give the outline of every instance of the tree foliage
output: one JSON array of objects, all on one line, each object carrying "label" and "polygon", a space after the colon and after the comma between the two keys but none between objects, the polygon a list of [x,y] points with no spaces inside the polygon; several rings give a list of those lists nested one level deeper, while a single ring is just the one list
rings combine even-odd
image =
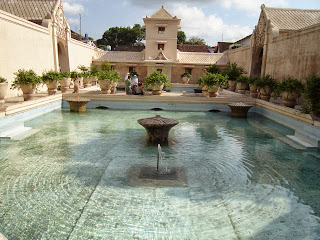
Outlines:
[{"label": "tree foliage", "polygon": [[192,37],[187,41],[186,40],[185,44],[198,45],[206,45],[205,41],[204,40],[204,39],[196,37]]},{"label": "tree foliage", "polygon": [[177,43],[180,44],[185,44],[186,40],[186,36],[184,32],[180,30],[177,32]]},{"label": "tree foliage", "polygon": [[145,29],[142,28],[140,24],[136,24],[132,27],[112,27],[105,31],[101,39],[98,39],[97,42],[98,45],[110,45],[113,49],[118,45],[131,45],[129,46],[137,45],[141,45],[141,41],[145,39]]}]

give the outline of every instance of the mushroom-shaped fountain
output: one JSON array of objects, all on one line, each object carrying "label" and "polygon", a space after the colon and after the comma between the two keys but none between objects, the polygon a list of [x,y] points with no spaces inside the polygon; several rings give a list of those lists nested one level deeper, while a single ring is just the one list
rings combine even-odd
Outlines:
[{"label": "mushroom-shaped fountain", "polygon": [[250,105],[242,102],[237,102],[239,103],[232,103],[227,105],[230,107],[232,113],[232,117],[239,118],[246,118],[247,116],[248,110],[254,105]]},{"label": "mushroom-shaped fountain", "polygon": [[179,121],[174,119],[166,118],[159,116],[161,115],[156,115],[155,117],[140,119],[139,118],[138,123],[144,127],[147,131],[147,138],[149,142],[158,144],[159,143],[168,143],[168,136],[170,129],[179,123]]},{"label": "mushroom-shaped fountain", "polygon": [[73,112],[85,112],[86,110],[86,106],[90,99],[84,98],[80,98],[78,95],[77,97],[65,100],[69,103],[70,107],[70,111]]}]

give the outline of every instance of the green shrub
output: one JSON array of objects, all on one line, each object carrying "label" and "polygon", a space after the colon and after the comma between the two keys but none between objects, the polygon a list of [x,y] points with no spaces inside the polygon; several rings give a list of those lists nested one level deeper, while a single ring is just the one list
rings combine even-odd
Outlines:
[{"label": "green shrub", "polygon": [[171,85],[169,82],[168,78],[164,73],[157,71],[153,71],[149,76],[145,78],[145,82],[144,83],[148,88],[153,89],[157,86],[160,85],[164,84],[164,87],[167,87]]},{"label": "green shrub", "polygon": [[71,73],[69,72],[60,72],[60,76],[63,78],[70,78],[71,77]]},{"label": "green shrub", "polygon": [[248,84],[248,77],[244,75],[241,75],[236,79],[236,83]]},{"label": "green shrub", "polygon": [[256,82],[259,81],[259,77],[251,76],[249,77],[248,78],[248,84],[256,85]]},{"label": "green shrub", "polygon": [[18,72],[15,72],[14,75],[16,75],[15,79],[11,85],[11,89],[20,89],[21,85],[26,84],[32,84],[33,88],[34,88],[41,82],[41,78],[31,69],[29,70],[19,69]]},{"label": "green shrub", "polygon": [[179,76],[182,78],[185,77],[192,78],[192,75],[190,73],[186,72],[185,72]]},{"label": "green shrub", "polygon": [[90,72],[92,77],[98,76],[99,70],[98,66],[91,64],[90,68]]},{"label": "green shrub", "polygon": [[41,80],[42,78],[43,83],[46,83],[47,81],[52,82],[56,82],[60,80],[61,78],[62,80],[62,76],[59,72],[51,70],[50,71],[46,71],[42,73]]},{"label": "green shrub", "polygon": [[216,88],[216,84],[225,85],[227,82],[227,76],[223,76],[222,74],[207,73],[207,74],[203,76],[202,81],[203,86],[205,86],[208,88],[206,89],[211,89]]},{"label": "green shrub", "polygon": [[0,83],[7,83],[7,79],[6,79],[2,77],[0,77]]},{"label": "green shrub", "polygon": [[320,77],[315,75],[313,75],[307,79],[305,89],[304,95],[305,101],[304,110],[308,110],[313,112],[316,116],[320,117]]},{"label": "green shrub", "polygon": [[294,78],[289,78],[291,77],[284,79],[283,81],[277,84],[277,87],[275,91],[276,95],[276,96],[280,96],[282,92],[283,92],[287,91],[291,93],[295,92],[301,94],[303,93],[304,89],[304,84],[300,81]]},{"label": "green shrub", "polygon": [[79,75],[78,73],[79,76],[84,77],[91,77],[91,73],[88,67],[86,67],[83,65],[79,65],[77,68],[81,71]]},{"label": "green shrub", "polygon": [[210,65],[208,69],[207,68],[206,72],[211,73],[220,73],[220,70],[216,64],[211,64],[213,65]]},{"label": "green shrub", "polygon": [[117,82],[120,80],[120,74],[118,72],[111,70],[107,71],[100,71],[98,75],[98,79],[101,80],[108,80],[112,81]]},{"label": "green shrub", "polygon": [[236,63],[232,63],[232,64],[228,66],[228,68],[224,71],[224,75],[228,75],[228,79],[231,80],[236,80],[241,74],[245,74],[246,73],[242,67],[238,67]]},{"label": "green shrub", "polygon": [[256,86],[260,88],[265,88],[267,85],[271,90],[273,93],[276,89],[278,84],[275,79],[271,78],[270,74],[265,76],[261,78],[258,78],[256,81]]}]

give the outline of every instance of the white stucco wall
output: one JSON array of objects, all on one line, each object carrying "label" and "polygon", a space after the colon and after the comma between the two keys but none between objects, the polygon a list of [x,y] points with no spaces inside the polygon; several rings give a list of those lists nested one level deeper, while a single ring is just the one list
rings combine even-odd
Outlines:
[{"label": "white stucco wall", "polygon": [[[45,69],[54,69],[53,52],[52,40],[48,29],[8,13],[0,10],[0,76],[7,78],[10,85],[15,76],[13,73],[22,68],[27,69],[33,69],[39,76]],[[7,97],[12,97],[22,93],[17,90],[12,90],[8,89]]]},{"label": "white stucco wall", "polygon": [[76,70],[79,65],[90,66],[92,62],[94,54],[97,51],[96,48],[89,45],[73,39],[71,39],[68,44],[69,53],[69,57],[70,71]]}]

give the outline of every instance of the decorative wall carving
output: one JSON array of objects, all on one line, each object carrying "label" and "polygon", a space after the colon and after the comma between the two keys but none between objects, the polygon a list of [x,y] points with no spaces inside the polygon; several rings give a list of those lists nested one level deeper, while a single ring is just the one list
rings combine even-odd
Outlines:
[{"label": "decorative wall carving", "polygon": [[61,2],[57,10],[55,15],[55,19],[57,27],[56,31],[57,35],[57,37],[63,40],[66,40],[67,38],[67,32],[66,34],[67,26],[67,22],[64,16],[64,13],[63,8]]},{"label": "decorative wall carving", "polygon": [[267,31],[267,25],[266,20],[263,13],[261,11],[260,17],[258,23],[255,28],[254,33],[254,39],[253,48],[256,49],[260,47],[263,47]]}]

